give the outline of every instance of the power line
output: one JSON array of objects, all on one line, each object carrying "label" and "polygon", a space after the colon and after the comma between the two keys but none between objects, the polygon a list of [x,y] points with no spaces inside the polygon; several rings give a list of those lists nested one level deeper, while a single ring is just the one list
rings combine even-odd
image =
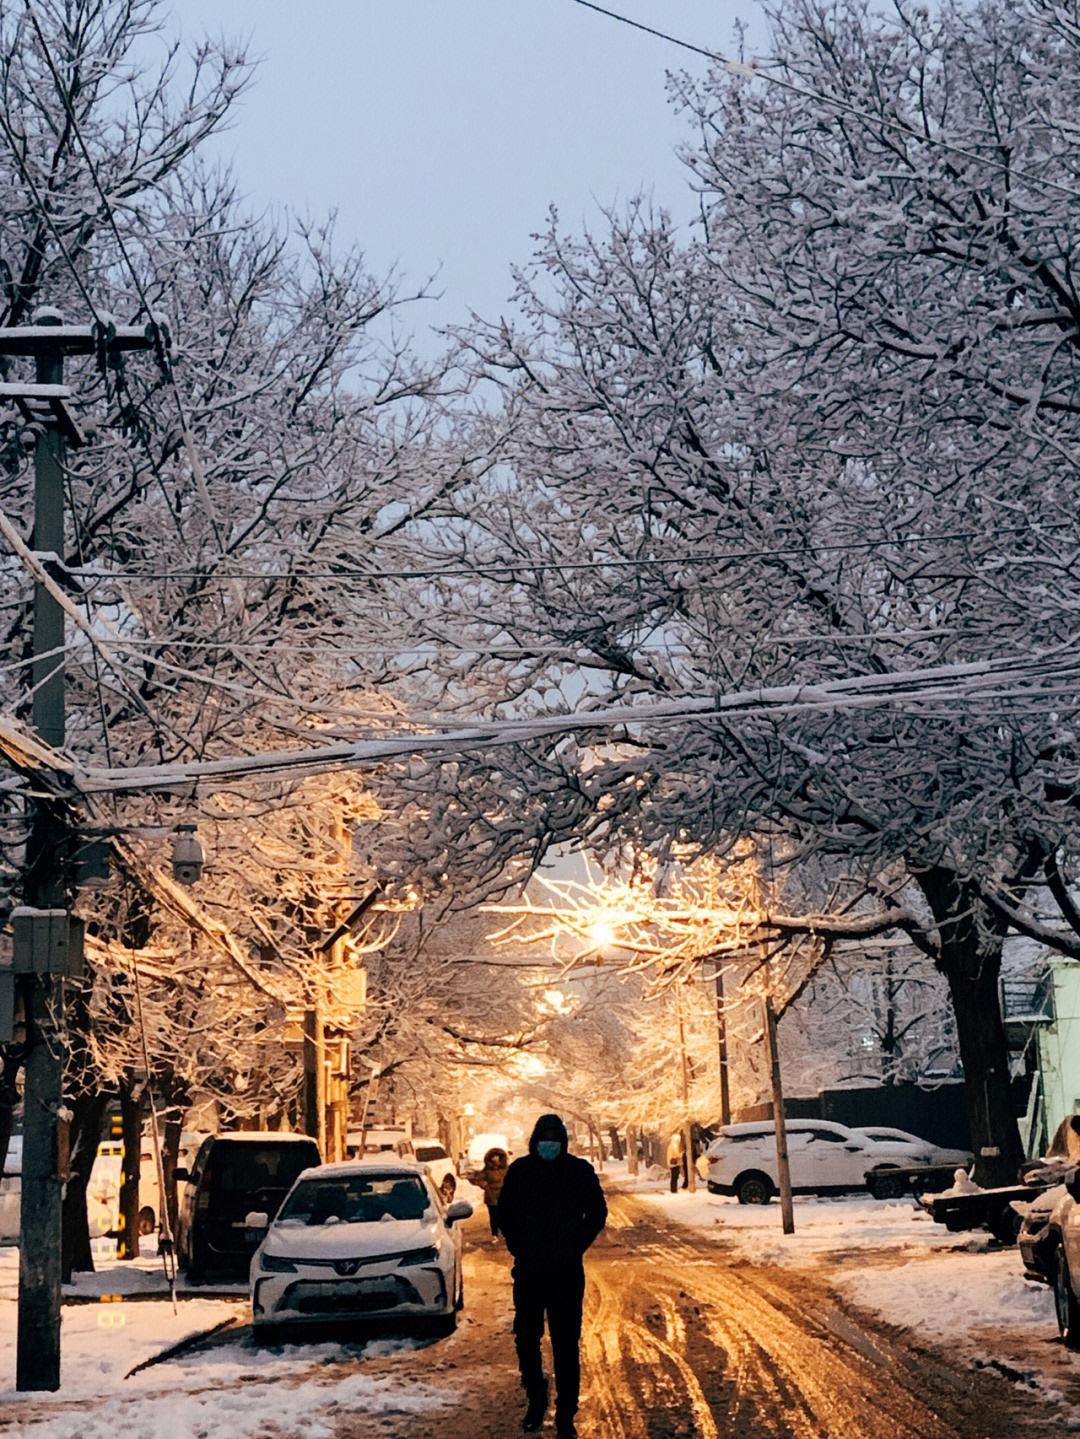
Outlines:
[{"label": "power line", "polygon": [[[587,641],[571,639],[562,644],[548,641],[542,643],[485,641],[482,637],[411,638],[406,635],[396,644],[336,644],[324,639],[307,640],[289,637],[289,653],[302,659],[315,658],[346,660],[352,658],[421,659],[450,654],[497,658],[567,658],[575,648],[589,652]],[[933,640],[979,641],[998,636],[1005,630],[1016,629],[1020,622],[995,621],[979,627],[962,625],[840,633],[749,632],[738,623],[712,625],[707,632],[696,632],[695,637],[704,644],[714,645],[726,635],[741,641],[749,651],[765,645],[782,648],[833,647],[847,648],[881,644],[907,644]],[[268,655],[266,643],[237,641],[229,638],[208,639],[201,628],[140,636],[97,636],[97,643],[105,647],[118,644],[135,652],[164,646],[182,650]],[[683,633],[669,637],[659,634],[626,637],[626,646],[633,651],[694,658],[701,653]],[[68,641],[64,647],[43,653],[42,658],[81,655],[77,642]],[[31,666],[32,656],[0,664],[0,675]],[[506,628],[500,622],[491,622],[498,629]]]},{"label": "power line", "polygon": [[1080,665],[1074,646],[1037,654],[1007,655],[976,662],[860,676],[813,684],[799,683],[657,702],[616,704],[600,709],[553,714],[549,712],[504,719],[477,719],[451,730],[380,733],[376,738],[352,739],[287,751],[266,751],[207,760],[110,768],[86,767],[76,770],[75,783],[84,793],[139,792],[289,773],[299,775],[361,767],[392,758],[425,753],[434,758],[556,738],[575,731],[647,731],[651,726],[718,724],[726,726],[759,722],[774,724],[778,719],[826,717],[840,713],[890,706],[911,719],[972,718],[973,704],[1001,705],[1014,701],[1045,702],[1056,695],[1075,707]]},{"label": "power line", "polygon": [[[145,570],[118,569],[102,572],[75,566],[67,572],[84,584],[103,584],[115,579],[152,581],[173,579],[277,581],[290,582],[302,579],[353,581],[432,580],[456,578],[503,578],[524,572],[533,573],[555,571],[584,572],[611,569],[651,569],[666,566],[690,566],[766,559],[775,556],[810,558],[820,554],[868,551],[911,545],[945,543],[986,537],[988,529],[984,526],[977,529],[909,534],[866,539],[724,551],[654,556],[611,557],[586,561],[525,559],[488,564],[481,562],[395,569],[367,569],[340,564],[332,568],[306,568],[303,564],[288,570],[237,568]],[[993,537],[1076,531],[1073,522],[1057,522],[992,527]]]},{"label": "power line", "polygon": [[849,101],[804,87],[760,68],[756,64],[733,61],[719,53],[681,39],[665,31],[650,26],[588,0],[571,0],[571,2],[621,24],[648,34],[665,42],[712,60],[732,74],[744,79],[759,79],[806,99],[814,100],[843,111],[862,121],[897,132],[909,139],[995,169],[1012,180],[1021,179],[1034,186],[1053,190],[1074,199],[1080,199],[1080,192],[1059,182],[1032,175],[1026,171],[1008,166],[989,155],[981,155],[941,138],[925,133],[919,133],[911,126],[881,114],[863,111]]}]

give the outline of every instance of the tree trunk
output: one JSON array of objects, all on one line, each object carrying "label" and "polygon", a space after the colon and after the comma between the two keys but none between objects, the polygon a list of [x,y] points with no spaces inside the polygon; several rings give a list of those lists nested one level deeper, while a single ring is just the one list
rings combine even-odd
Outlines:
[{"label": "tree trunk", "polygon": [[1014,1184],[1024,1156],[1011,1093],[1007,1045],[1000,1004],[999,979],[1005,927],[968,886],[958,880],[951,870],[935,868],[921,872],[917,879],[933,912],[940,936],[938,966],[948,981],[956,1024],[975,1158],[975,1180],[985,1188]]},{"label": "tree trunk", "polygon": [[168,1236],[175,1241],[178,1212],[177,1182],[175,1176],[182,1133],[184,1110],[176,1108],[166,1110],[161,1150],[161,1160],[164,1184],[163,1202]]},{"label": "tree trunk", "polygon": [[89,1231],[87,1204],[87,1191],[96,1157],[109,1098],[107,1093],[99,1090],[74,1100],[72,1105],[73,1115],[70,1130],[71,1145],[68,1172],[62,1203],[62,1282],[69,1283],[74,1272],[93,1272],[94,1268]]},{"label": "tree trunk", "polygon": [[[175,1171],[178,1161],[183,1122],[191,1101],[190,1087],[174,1073],[166,1071],[158,1080],[163,1106],[163,1133],[161,1143],[161,1159],[163,1190],[159,1203],[163,1206],[168,1236],[175,1240],[178,1211],[178,1198]],[[157,1218],[160,1232],[164,1216],[159,1214]]]},{"label": "tree trunk", "polygon": [[635,1176],[639,1173],[638,1154],[638,1132],[636,1126],[627,1126],[627,1144],[628,1172],[631,1176]]},{"label": "tree trunk", "polygon": [[121,1183],[119,1197],[119,1232],[117,1254],[120,1259],[131,1259],[139,1257],[139,1197],[141,1170],[141,1138],[144,1091],[140,1090],[138,1098],[134,1097],[133,1091],[126,1086],[119,1089],[123,1150]]},{"label": "tree trunk", "polygon": [[618,1132],[615,1126],[609,1126],[608,1130],[611,1158],[617,1161],[624,1157],[624,1150],[622,1142]]}]

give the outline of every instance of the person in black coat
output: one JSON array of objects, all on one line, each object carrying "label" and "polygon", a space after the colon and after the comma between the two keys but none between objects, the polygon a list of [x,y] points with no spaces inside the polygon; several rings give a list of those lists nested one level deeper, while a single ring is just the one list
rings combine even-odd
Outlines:
[{"label": "person in black coat", "polygon": [[551,1341],[556,1392],[556,1430],[558,1439],[574,1439],[580,1384],[579,1348],[585,1279],[582,1257],[606,1224],[607,1207],[597,1176],[589,1163],[568,1153],[568,1133],[562,1120],[552,1113],[538,1119],[530,1139],[528,1154],[514,1160],[507,1171],[498,1203],[497,1222],[513,1259],[514,1337],[528,1407],[521,1426],[526,1433],[542,1429],[548,1398],[548,1385],[543,1373],[541,1346],[545,1314]]}]

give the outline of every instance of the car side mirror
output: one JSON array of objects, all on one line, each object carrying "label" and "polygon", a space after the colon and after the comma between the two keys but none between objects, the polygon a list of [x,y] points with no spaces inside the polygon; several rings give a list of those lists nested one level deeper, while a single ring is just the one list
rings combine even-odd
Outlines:
[{"label": "car side mirror", "polygon": [[177,1166],[173,1172],[174,1179],[178,1181],[189,1181],[191,1176],[188,1167]]},{"label": "car side mirror", "polygon": [[1065,1187],[1070,1196],[1075,1200],[1080,1201],[1080,1167],[1074,1167],[1066,1176],[1064,1180]]},{"label": "car side mirror", "polygon": [[251,1212],[246,1215],[244,1223],[247,1229],[264,1230],[268,1228],[269,1222],[268,1215],[264,1212]]},{"label": "car side mirror", "polygon": [[445,1221],[448,1225],[460,1220],[468,1219],[473,1213],[473,1206],[466,1200],[457,1200],[450,1205],[446,1212]]}]

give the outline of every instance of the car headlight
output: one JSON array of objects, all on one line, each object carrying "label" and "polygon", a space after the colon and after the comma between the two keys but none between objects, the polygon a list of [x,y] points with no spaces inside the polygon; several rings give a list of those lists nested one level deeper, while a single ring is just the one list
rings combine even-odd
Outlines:
[{"label": "car headlight", "polygon": [[293,1273],[297,1272],[295,1263],[288,1259],[266,1254],[262,1254],[259,1260],[260,1267],[264,1272],[277,1273]]},{"label": "car headlight", "polygon": [[439,1251],[436,1245],[405,1252],[399,1256],[398,1265],[420,1265],[437,1263],[439,1258]]}]

